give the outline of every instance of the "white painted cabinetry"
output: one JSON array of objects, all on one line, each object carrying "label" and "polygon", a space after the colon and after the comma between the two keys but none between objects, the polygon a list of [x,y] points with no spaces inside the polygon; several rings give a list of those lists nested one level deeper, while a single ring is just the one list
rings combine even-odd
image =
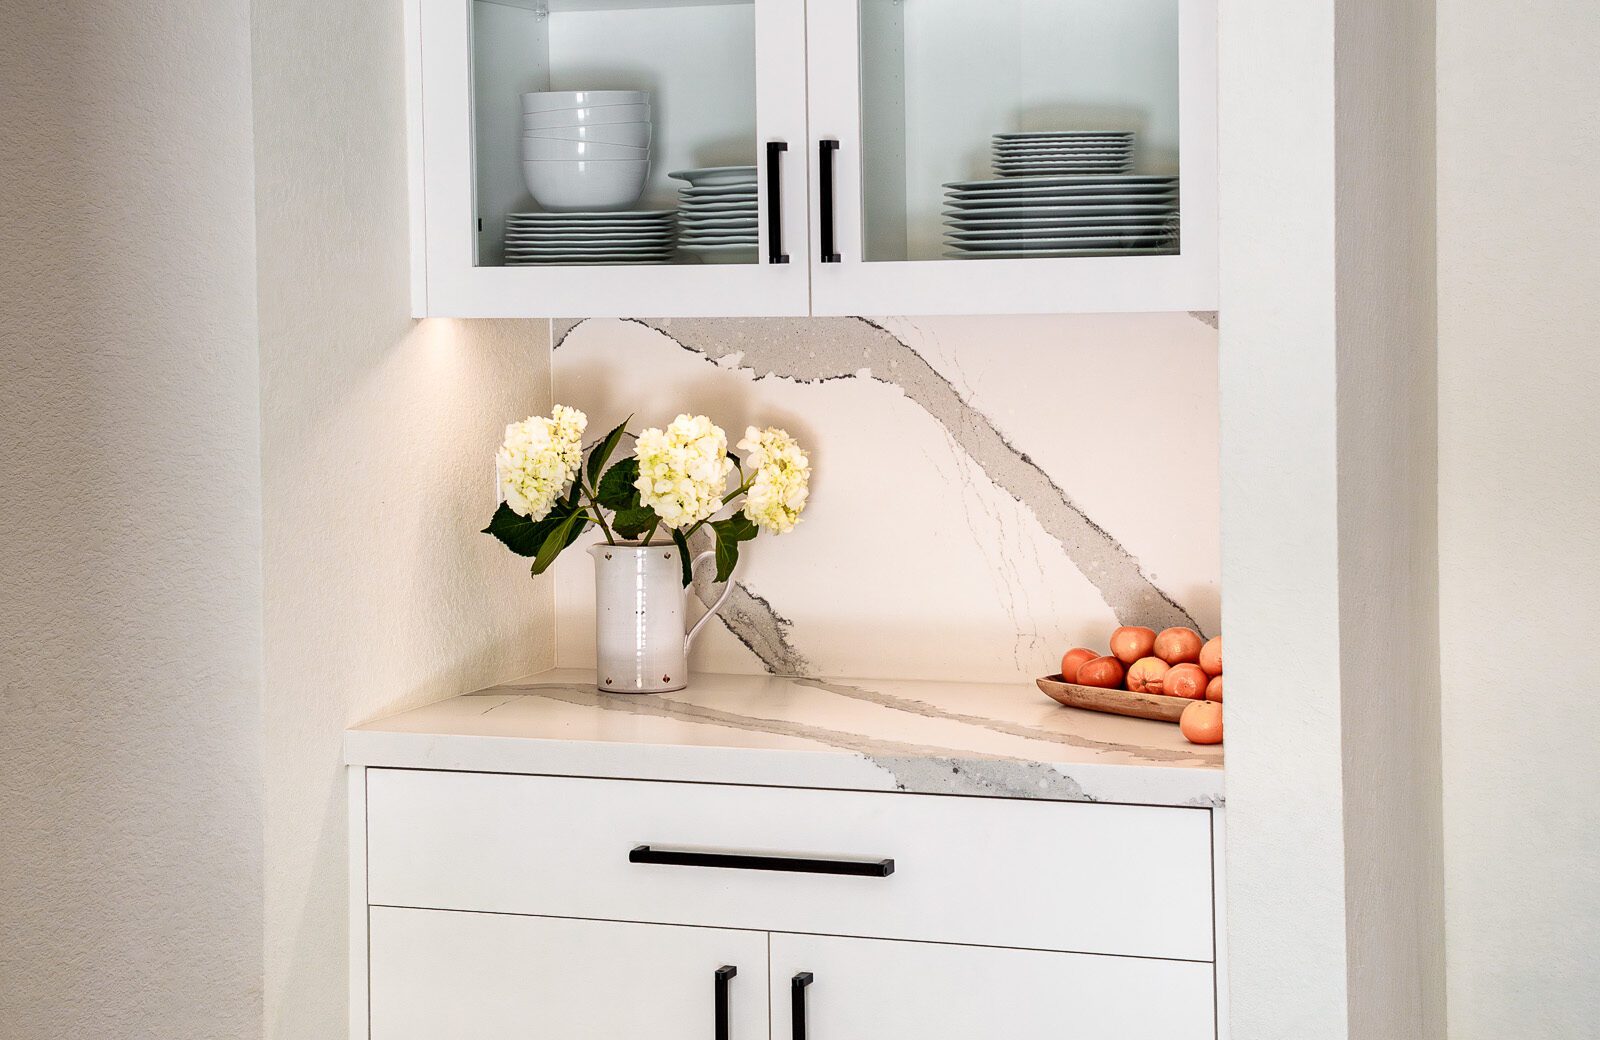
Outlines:
[{"label": "white painted cabinetry", "polygon": [[660,1040],[707,1040],[716,1036],[718,1004],[726,1014],[727,1037],[753,1038],[767,1035],[767,935],[756,932],[374,906],[370,911],[371,959],[370,978],[371,1040],[520,1040],[531,1037],[608,1040],[640,1036]]},{"label": "white painted cabinetry", "polygon": [[[523,317],[899,314],[1174,310],[1210,310],[1216,306],[1216,0],[721,0],[402,0],[407,4],[413,309],[416,316]],[[684,183],[666,175],[685,168],[754,166],[758,247],[713,265],[681,252],[669,263],[517,266],[504,245],[507,216],[538,209],[522,180],[520,95],[534,90],[647,89],[654,102],[650,176],[635,209],[675,209]],[[963,232],[983,248],[949,256],[946,183],[999,177],[990,139],[1000,132],[1064,130],[1134,132],[1134,173],[1179,177],[1173,233],[1159,252],[1131,256],[1125,223],[1141,199],[1114,199],[1075,222],[1103,236],[1045,257],[1007,252],[1008,235],[1039,239],[1038,218],[1060,200],[1023,197]]]},{"label": "white painted cabinetry", "polygon": [[771,939],[772,1040],[924,1040],[986,1037],[1019,1040],[1059,1040],[1070,1037],[1102,1037],[1120,1040],[1210,1040],[1214,1037],[1213,976],[1211,964],[825,936],[776,934]]},{"label": "white painted cabinetry", "polygon": [[352,1034],[379,1040],[511,1040],[530,1036],[817,1040],[1102,1036],[1128,1040],[1212,1040],[1216,1035],[1213,809],[356,766],[352,767]]}]

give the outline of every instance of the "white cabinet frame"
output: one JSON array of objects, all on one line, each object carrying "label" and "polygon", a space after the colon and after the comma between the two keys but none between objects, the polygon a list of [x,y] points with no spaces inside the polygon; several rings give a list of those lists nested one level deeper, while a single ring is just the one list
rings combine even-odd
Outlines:
[{"label": "white cabinet frame", "polygon": [[[1217,0],[1179,0],[1179,141],[1182,170],[1181,251],[1179,255],[989,260],[863,261],[860,0],[753,0],[756,26],[757,155],[761,216],[759,262],[753,264],[527,268],[477,265],[473,121],[472,0],[405,0],[413,315],[417,317],[760,316],[1112,312],[1210,310],[1217,308]],[[787,264],[768,263],[767,146],[772,141],[785,142],[781,220]],[[835,248],[840,262],[821,262],[818,141],[838,140],[834,161]],[[533,0],[502,0],[516,6]]]},{"label": "white cabinet frame", "polygon": [[[758,264],[585,267],[505,267],[476,265],[471,0],[407,0],[413,292],[413,316],[489,317],[692,316],[775,316],[808,314],[808,278],[805,141],[804,0],[754,0],[756,33],[757,153],[761,222]],[[768,264],[766,143],[782,141],[790,146],[783,166],[782,221],[787,264]]]},{"label": "white cabinet frame", "polygon": [[[988,260],[863,261],[863,177],[860,0],[810,0],[807,6],[808,78],[812,163],[821,139],[841,142],[834,159],[834,241],[840,262],[822,262],[818,222],[812,226],[812,313],[817,315],[968,314],[1215,310],[1217,305],[1217,0],[1179,0],[1179,141],[1181,161],[1181,251],[1180,255]],[[819,177],[812,175],[813,214],[820,213]]]}]

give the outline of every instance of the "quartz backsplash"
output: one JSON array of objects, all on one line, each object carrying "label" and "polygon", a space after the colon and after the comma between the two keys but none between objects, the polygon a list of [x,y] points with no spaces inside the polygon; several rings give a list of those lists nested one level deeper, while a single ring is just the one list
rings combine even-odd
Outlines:
[{"label": "quartz backsplash", "polygon": [[[722,623],[708,626],[691,659],[696,670],[983,680],[1025,679],[1051,671],[1065,645],[1101,645],[1116,624],[1190,625],[1209,635],[1219,628],[1217,331],[1211,314],[885,319],[593,319],[555,322],[551,360],[554,400],[586,410],[594,434],[635,413],[634,429],[667,422],[680,412],[705,412],[738,440],[747,424],[783,426],[812,452],[811,502],[797,531],[781,538],[763,534],[743,555]],[[565,553],[555,566],[558,662],[565,667],[593,664],[593,564],[584,553]]]}]

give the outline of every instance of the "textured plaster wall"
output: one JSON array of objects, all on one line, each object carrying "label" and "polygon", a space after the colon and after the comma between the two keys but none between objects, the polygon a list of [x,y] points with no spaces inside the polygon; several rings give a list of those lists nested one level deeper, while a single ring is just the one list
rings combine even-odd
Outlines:
[{"label": "textured plaster wall", "polygon": [[525,567],[479,531],[494,508],[492,455],[508,417],[548,409],[548,322],[412,322],[408,317],[408,260],[401,5],[360,0],[263,0],[254,7],[254,83],[260,307],[265,598],[266,1036],[288,1040],[340,1037],[346,1029],[346,807],[340,757],[346,726],[553,664],[550,585],[530,581]]},{"label": "textured plaster wall", "polygon": [[0,524],[0,1036],[10,1040],[237,1038],[259,1035],[261,1010],[260,517],[252,201],[248,3],[138,0],[120,6],[69,1],[8,5],[0,45]]},{"label": "textured plaster wall", "polygon": [[1600,8],[1550,0],[1517,5],[1513,16],[1493,5],[1446,0],[1439,6],[1439,477],[1449,1012],[1453,1040],[1546,1039],[1595,1036],[1600,1008],[1600,804],[1592,793],[1600,767],[1600,724],[1592,676],[1600,665],[1596,589],[1600,587],[1600,480],[1594,388],[1600,384],[1600,252],[1600,202]]},{"label": "textured plaster wall", "polygon": [[[722,624],[709,626],[693,650],[696,669],[815,675],[1017,680],[1019,696],[1032,697],[1031,678],[1056,670],[1063,649],[1077,643],[1102,647],[1116,624],[1189,625],[1214,634],[1220,614],[1218,566],[1216,330],[1206,316],[1179,314],[1033,317],[595,320],[557,323],[553,370],[556,398],[588,411],[595,437],[632,413],[636,429],[668,422],[680,411],[706,412],[738,439],[747,425],[779,425],[793,432],[812,453],[815,474],[807,514],[791,536],[763,536],[745,550]],[[555,565],[561,663],[578,667],[593,662],[593,573],[587,555],[571,551]]]}]

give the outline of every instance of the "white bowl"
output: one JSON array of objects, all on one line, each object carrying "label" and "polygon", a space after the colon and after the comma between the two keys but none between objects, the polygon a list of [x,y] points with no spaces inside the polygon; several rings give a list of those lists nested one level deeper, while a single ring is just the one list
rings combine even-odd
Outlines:
[{"label": "white bowl", "polygon": [[523,114],[524,130],[557,128],[577,126],[639,122],[649,122],[651,118],[651,106],[647,104],[627,104],[584,108],[566,109]]},{"label": "white bowl", "polygon": [[632,122],[547,128],[524,128],[524,139],[533,139],[599,143],[640,147],[647,147],[651,139],[652,127],[649,121]]},{"label": "white bowl", "polygon": [[596,91],[554,91],[525,93],[521,95],[523,111],[527,113],[564,109],[626,104],[648,104],[650,100],[649,92],[640,90],[600,90]]},{"label": "white bowl", "polygon": [[641,195],[647,180],[650,166],[649,159],[634,160],[523,160],[525,183],[536,201],[545,209],[556,212],[624,209],[634,204]]},{"label": "white bowl", "polygon": [[527,160],[614,160],[649,159],[648,147],[570,141],[548,140],[533,138],[524,138],[522,145],[522,159]]}]

